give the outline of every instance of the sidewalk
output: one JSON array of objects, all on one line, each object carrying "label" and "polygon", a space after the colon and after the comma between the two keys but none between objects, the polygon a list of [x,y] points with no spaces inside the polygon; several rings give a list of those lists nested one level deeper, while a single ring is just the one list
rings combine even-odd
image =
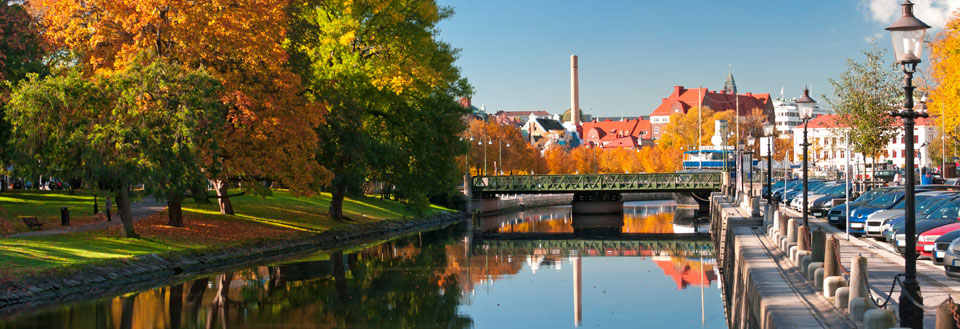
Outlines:
[{"label": "sidewalk", "polygon": [[[904,260],[888,243],[867,237],[856,238],[852,236],[847,241],[845,232],[828,224],[825,220],[809,217],[809,221],[813,229],[819,228],[838,239],[840,244],[840,253],[841,263],[845,269],[849,271],[853,256],[860,254],[868,259],[868,284],[874,297],[886,299],[890,290],[895,275],[904,272]],[[960,281],[947,277],[942,266],[935,265],[929,260],[917,259],[917,277],[920,283],[921,293],[924,300],[924,327],[932,328],[935,324],[935,307],[945,300],[950,295],[960,298]],[[889,300],[892,305],[898,305],[901,287],[897,286]],[[781,206],[784,214],[794,218],[800,218],[802,213]]]},{"label": "sidewalk", "polygon": [[[112,221],[106,221],[83,225],[65,227],[49,230],[25,232],[7,236],[11,238],[18,237],[45,236],[72,233],[98,230],[122,225],[116,212]],[[131,211],[134,221],[138,221],[158,212],[163,211],[166,206],[165,202],[161,202],[151,197],[143,197],[139,202],[131,202]]]}]

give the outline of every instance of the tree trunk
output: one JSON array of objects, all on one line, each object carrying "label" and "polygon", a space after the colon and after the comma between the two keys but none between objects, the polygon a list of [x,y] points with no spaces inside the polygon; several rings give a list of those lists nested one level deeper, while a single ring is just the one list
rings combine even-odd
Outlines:
[{"label": "tree trunk", "polygon": [[182,197],[179,195],[172,195],[168,197],[167,205],[168,207],[168,216],[169,220],[168,225],[175,227],[184,227],[182,209]]},{"label": "tree trunk", "polygon": [[129,184],[123,183],[116,197],[118,212],[123,228],[123,238],[139,238],[139,236],[134,230],[131,208],[131,202],[129,192]]},{"label": "tree trunk", "polygon": [[182,322],[183,300],[184,283],[179,284],[170,287],[169,304],[169,313],[170,329],[180,329]]},{"label": "tree trunk", "polygon": [[343,304],[350,300],[347,281],[345,274],[345,268],[343,260],[343,255],[342,251],[339,251],[330,255],[330,258],[333,264],[333,274],[335,281],[335,287],[338,293],[338,297]]},{"label": "tree trunk", "polygon": [[329,215],[332,219],[340,221],[344,219],[343,217],[342,206],[346,191],[347,187],[344,183],[336,183],[332,192],[332,197],[329,208]]},{"label": "tree trunk", "polygon": [[235,215],[232,205],[229,199],[229,195],[227,185],[225,181],[219,180],[215,180],[213,183],[215,189],[218,197],[218,202],[220,209],[221,214],[228,215]]}]

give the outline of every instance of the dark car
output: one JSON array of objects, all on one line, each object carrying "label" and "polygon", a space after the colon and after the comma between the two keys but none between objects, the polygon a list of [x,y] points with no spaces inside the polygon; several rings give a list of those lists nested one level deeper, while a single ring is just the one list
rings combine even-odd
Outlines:
[{"label": "dark car", "polygon": [[[877,197],[891,191],[895,190],[895,188],[889,187],[873,188],[850,202],[849,208],[852,211],[865,204],[871,201]],[[844,226],[846,223],[846,212],[847,204],[841,204],[830,209],[827,216],[828,223],[837,226]]]},{"label": "dark car", "polygon": [[858,236],[865,233],[865,223],[868,216],[874,212],[885,209],[891,209],[904,198],[905,192],[901,190],[891,191],[878,197],[864,205],[852,211],[847,224],[849,225],[849,233]]},{"label": "dark car", "polygon": [[844,183],[839,185],[833,186],[828,189],[821,192],[823,196],[810,200],[810,213],[816,217],[826,217],[831,207],[833,207],[834,200],[842,199],[846,197],[847,187]]},{"label": "dark car", "polygon": [[[941,226],[958,223],[958,217],[954,217],[952,218],[922,219],[916,221],[915,230],[915,238],[924,232]],[[903,255],[905,248],[905,227],[900,227],[894,234],[894,238],[891,243],[896,248],[897,252]]]},{"label": "dark car", "polygon": [[946,253],[949,246],[955,239],[960,238],[960,229],[940,236],[935,242],[934,253],[934,263],[939,265],[942,264]]}]

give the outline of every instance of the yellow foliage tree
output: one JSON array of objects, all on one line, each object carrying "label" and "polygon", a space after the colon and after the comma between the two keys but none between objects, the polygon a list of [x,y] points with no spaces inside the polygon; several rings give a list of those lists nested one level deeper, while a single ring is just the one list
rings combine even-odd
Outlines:
[{"label": "yellow foliage tree", "polygon": [[933,81],[929,99],[927,103],[929,113],[937,117],[935,121],[939,123],[945,118],[946,134],[956,142],[960,140],[958,133],[958,126],[960,126],[960,107],[956,106],[960,103],[960,56],[956,56],[960,51],[960,12],[956,12],[949,20],[944,30],[937,34],[930,47],[930,76]]}]

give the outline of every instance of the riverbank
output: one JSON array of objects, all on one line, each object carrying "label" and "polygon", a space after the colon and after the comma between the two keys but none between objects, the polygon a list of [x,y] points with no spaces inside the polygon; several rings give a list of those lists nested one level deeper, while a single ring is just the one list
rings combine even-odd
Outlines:
[{"label": "riverbank", "polygon": [[368,223],[352,224],[320,233],[283,240],[262,241],[219,249],[195,250],[161,254],[153,253],[94,264],[73,266],[54,273],[46,273],[0,284],[0,316],[40,307],[47,304],[88,299],[151,287],[168,282],[172,282],[203,274],[283,259],[318,250],[345,248],[450,224],[466,218],[466,213],[442,213],[427,218],[407,220],[384,220]]}]

